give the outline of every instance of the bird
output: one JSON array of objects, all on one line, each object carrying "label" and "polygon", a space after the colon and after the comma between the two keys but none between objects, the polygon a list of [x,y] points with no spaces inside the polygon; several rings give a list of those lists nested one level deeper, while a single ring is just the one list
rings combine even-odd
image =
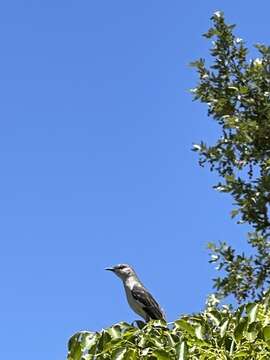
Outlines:
[{"label": "bird", "polygon": [[112,267],[105,268],[105,270],[111,271],[122,280],[126,294],[127,300],[132,310],[140,316],[147,322],[151,320],[162,320],[166,321],[164,312],[157,302],[144,286],[131,266],[127,264],[119,264]]}]

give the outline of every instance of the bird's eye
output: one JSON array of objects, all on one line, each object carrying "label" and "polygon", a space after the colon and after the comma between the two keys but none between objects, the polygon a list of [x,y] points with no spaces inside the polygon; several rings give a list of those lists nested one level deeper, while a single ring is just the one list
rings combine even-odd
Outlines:
[{"label": "bird's eye", "polygon": [[125,268],[125,266],[124,265],[120,265],[119,264],[118,269],[120,269],[120,270]]}]

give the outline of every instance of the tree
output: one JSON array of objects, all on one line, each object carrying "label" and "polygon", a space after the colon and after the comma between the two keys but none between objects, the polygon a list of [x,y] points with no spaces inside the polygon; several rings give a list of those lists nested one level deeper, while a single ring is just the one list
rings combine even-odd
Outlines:
[{"label": "tree", "polygon": [[[252,360],[268,360],[270,351],[270,291],[264,292],[270,281],[269,203],[270,197],[270,48],[262,45],[256,45],[261,57],[250,61],[247,60],[248,51],[241,39],[235,37],[233,33],[234,26],[226,24],[222,13],[218,12],[212,16],[213,26],[204,36],[208,39],[214,39],[211,54],[213,61],[208,68],[203,58],[191,64],[197,69],[199,76],[199,83],[193,91],[195,99],[207,104],[209,114],[219,125],[221,134],[216,143],[210,146],[202,142],[193,149],[199,153],[199,163],[203,166],[209,163],[211,171],[217,171],[221,181],[213,187],[220,192],[230,193],[233,198],[236,208],[232,210],[232,217],[238,216],[238,223],[248,223],[252,229],[248,236],[248,242],[254,250],[254,255],[237,254],[234,248],[224,243],[208,245],[212,251],[211,262],[216,262],[223,275],[213,280],[217,294],[209,297],[205,310],[197,314],[186,315],[170,324],[160,321],[153,321],[138,327],[122,322],[100,332],[79,332],[72,336],[68,345],[68,360],[141,360],[145,359],[158,360]],[[220,305],[219,299],[231,294],[240,302],[246,301],[235,310],[230,306]],[[247,302],[247,298],[252,298],[252,302]]]},{"label": "tree", "polygon": [[199,77],[199,83],[193,91],[194,99],[206,104],[208,108],[208,114],[218,123],[221,133],[215,144],[209,146],[203,142],[198,145],[194,145],[194,150],[200,154],[199,165],[209,164],[211,171],[216,171],[221,179],[219,183],[214,186],[217,191],[231,194],[236,208],[231,211],[231,217],[238,216],[238,223],[248,223],[253,230],[248,234],[248,242],[253,249],[254,255],[238,254],[234,248],[222,242],[218,245],[210,244],[209,247],[212,251],[212,262],[218,263],[218,269],[224,271],[222,275],[214,280],[214,285],[220,298],[232,294],[240,302],[250,297],[254,298],[262,295],[264,290],[268,288],[270,280],[270,225],[269,214],[270,192],[270,48],[263,45],[256,45],[260,57],[249,61],[247,57],[248,51],[242,39],[236,37],[233,32],[234,26],[226,24],[222,12],[217,12],[212,16],[213,25],[204,36],[212,41],[213,46],[210,51],[213,60],[208,68],[203,58],[191,64],[197,69]]},{"label": "tree", "polygon": [[270,315],[268,307],[269,302],[267,298],[264,302],[256,303],[251,303],[241,306],[236,312],[232,312],[226,305],[219,309],[209,302],[205,310],[201,313],[182,317],[168,326],[164,321],[151,321],[140,329],[126,323],[120,323],[100,332],[81,332],[73,335],[69,341],[69,346],[68,360],[142,360],[146,359],[155,360],[235,360],[269,360],[270,346]]}]

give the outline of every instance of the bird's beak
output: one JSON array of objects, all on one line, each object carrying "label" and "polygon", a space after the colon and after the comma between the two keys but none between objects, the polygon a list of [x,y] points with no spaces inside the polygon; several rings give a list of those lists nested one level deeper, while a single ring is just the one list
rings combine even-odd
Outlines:
[{"label": "bird's beak", "polygon": [[114,268],[110,267],[104,269],[110,271],[114,272],[115,271]]}]

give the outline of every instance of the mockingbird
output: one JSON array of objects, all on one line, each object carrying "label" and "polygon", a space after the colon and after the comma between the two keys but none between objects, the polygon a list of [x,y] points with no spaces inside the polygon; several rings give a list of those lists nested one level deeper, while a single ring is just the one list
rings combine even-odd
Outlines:
[{"label": "mockingbird", "polygon": [[133,311],[139,315],[147,322],[152,319],[155,320],[165,320],[165,315],[163,311],[159,305],[152,296],[146,289],[138,278],[135,272],[129,265],[125,264],[120,264],[113,267],[105,269],[115,273],[123,282],[128,302]]}]

